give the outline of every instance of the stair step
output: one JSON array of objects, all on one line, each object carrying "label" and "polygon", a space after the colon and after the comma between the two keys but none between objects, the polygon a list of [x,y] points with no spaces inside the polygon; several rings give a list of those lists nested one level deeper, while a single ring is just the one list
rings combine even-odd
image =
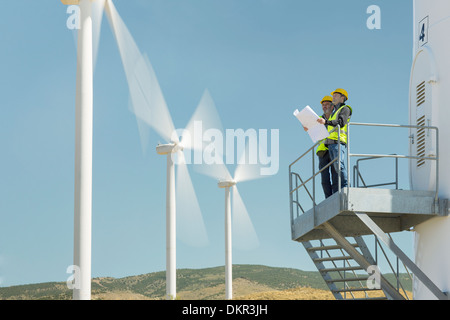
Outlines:
[{"label": "stair step", "polygon": [[354,278],[350,278],[338,279],[334,279],[326,280],[326,282],[346,282],[363,281],[367,281],[368,279],[368,277],[356,277]]},{"label": "stair step", "polygon": [[381,297],[374,297],[362,298],[346,299],[347,300],[388,300],[388,298],[384,296],[379,296]]},{"label": "stair step", "polygon": [[334,290],[334,292],[354,292],[371,291],[379,291],[383,289],[378,289],[362,288],[344,288],[346,289],[342,289]]},{"label": "stair step", "polygon": [[313,259],[314,262],[317,263],[331,261],[336,261],[349,260],[354,259],[350,256],[339,256],[337,257],[331,257],[321,258]]},{"label": "stair step", "polygon": [[[323,246],[311,247],[306,250],[310,251],[318,251],[331,250],[344,249],[341,246],[337,245],[331,245],[327,246]],[[352,244],[353,247],[358,247],[360,246],[356,243]]]},{"label": "stair step", "polygon": [[320,270],[320,272],[324,273],[326,272],[330,272],[347,271],[364,270],[361,266],[356,266],[358,267],[350,267],[332,268],[325,268]]}]

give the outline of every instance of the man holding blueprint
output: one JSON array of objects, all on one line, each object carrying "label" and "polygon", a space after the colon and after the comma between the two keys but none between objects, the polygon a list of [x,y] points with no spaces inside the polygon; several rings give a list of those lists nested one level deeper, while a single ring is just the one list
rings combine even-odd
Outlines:
[{"label": "man holding blueprint", "polygon": [[[323,113],[322,117],[318,117],[312,109],[308,106],[300,112],[297,111],[293,113],[299,120],[314,142],[319,141],[321,137],[324,142],[329,135],[328,130],[326,130],[326,126],[322,125],[317,121],[321,118],[327,120],[329,119],[334,108],[332,104],[332,97],[326,95],[321,102]],[[337,190],[338,184],[338,177],[333,165],[324,170],[322,169],[331,162],[327,146],[322,142],[318,147],[316,153],[319,158],[319,170],[321,170],[321,182],[325,197],[326,198],[330,197],[333,193],[333,189]],[[332,180],[330,182],[330,176]]]},{"label": "man holding blueprint", "polygon": [[[352,115],[352,107],[346,104],[348,97],[347,91],[339,88],[332,92],[334,110],[329,119],[327,120],[321,118],[317,121],[322,124],[327,126],[328,132],[333,131],[339,124],[340,128],[340,137],[337,131],[331,133],[328,138],[323,143],[329,148],[331,162],[339,156],[341,160],[333,163],[336,172],[341,171],[341,187],[347,187],[348,184],[347,179],[347,170],[346,166],[347,150],[347,140],[348,124]],[[336,192],[338,187],[334,188],[333,185],[333,193]],[[340,150],[340,155],[339,155],[339,148]]]}]

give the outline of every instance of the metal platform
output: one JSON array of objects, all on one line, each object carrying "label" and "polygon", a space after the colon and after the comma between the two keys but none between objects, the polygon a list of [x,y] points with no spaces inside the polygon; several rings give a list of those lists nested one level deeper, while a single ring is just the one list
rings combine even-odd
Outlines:
[{"label": "metal platform", "polygon": [[328,221],[342,236],[349,237],[368,235],[374,233],[356,216],[355,212],[364,212],[386,233],[398,232],[408,230],[425,221],[434,217],[447,215],[447,200],[435,200],[435,192],[422,191],[379,189],[351,188],[343,188],[340,193],[336,193],[313,208],[295,218],[292,225],[292,240],[300,242],[313,240],[330,238],[330,235],[321,226]]},{"label": "metal platform", "polygon": [[[407,299],[407,294],[400,282],[399,261],[403,264],[408,274],[414,274],[415,280],[423,283],[440,301],[449,299],[448,293],[441,290],[394,242],[389,234],[413,229],[421,223],[439,216],[449,216],[448,199],[438,199],[439,183],[439,151],[434,156],[422,157],[411,155],[383,154],[358,154],[350,153],[350,132],[348,128],[348,149],[346,163],[348,175],[353,177],[352,187],[341,187],[340,165],[338,167],[338,191],[330,197],[319,203],[316,197],[316,177],[335,162],[341,163],[340,156],[316,173],[315,150],[320,141],[308,150],[289,166],[289,187],[292,240],[299,242],[303,245],[336,299],[356,298],[355,292],[364,292],[364,299],[380,298],[380,296],[371,296],[371,288],[358,270],[365,270],[369,276],[373,267],[379,267],[377,249],[379,245],[396,279],[396,284],[388,281],[381,270],[377,288],[383,291],[381,298],[399,300]],[[399,190],[398,159],[409,159],[409,161],[432,161],[436,163],[435,182],[434,191]],[[359,167],[359,162],[376,161],[385,158],[394,159],[395,171],[395,180],[374,184],[368,184]],[[434,127],[379,124],[364,124],[350,123],[348,127],[356,125],[360,126],[405,128],[413,130],[433,129],[436,134],[436,150],[438,150],[438,130]],[[362,236],[375,235],[375,256],[370,252]],[[381,244],[390,250],[396,256],[397,268],[393,268]],[[307,154],[311,154],[312,164],[299,163]],[[302,177],[305,168],[312,168],[312,175],[308,178]],[[349,171],[351,158],[356,158],[353,174]],[[305,199],[301,192],[305,192],[310,197]],[[337,126],[338,137],[340,137],[340,127]],[[310,210],[305,210],[304,206],[311,206]],[[348,298],[345,293],[351,294]],[[393,187],[388,190],[386,186]],[[330,240],[333,244],[327,244]],[[312,185],[309,189],[307,184]]]}]

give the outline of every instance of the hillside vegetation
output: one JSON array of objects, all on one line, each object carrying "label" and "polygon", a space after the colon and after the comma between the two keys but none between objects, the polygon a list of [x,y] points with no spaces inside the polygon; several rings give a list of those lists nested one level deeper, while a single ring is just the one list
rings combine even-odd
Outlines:
[{"label": "hillside vegetation", "polygon": [[[334,298],[318,272],[307,272],[295,269],[270,267],[258,265],[233,265],[233,296],[237,299],[268,300],[289,300],[293,299],[308,300],[326,300]],[[111,277],[93,278],[92,283],[92,300],[130,300],[165,299],[165,271],[146,274],[116,279]],[[220,300],[225,298],[224,267],[217,267],[201,269],[177,269],[177,299],[186,300]],[[0,299],[23,300],[70,300],[72,296],[72,291],[68,289],[65,282],[52,282],[0,288]],[[409,283],[407,290],[411,290]]]}]

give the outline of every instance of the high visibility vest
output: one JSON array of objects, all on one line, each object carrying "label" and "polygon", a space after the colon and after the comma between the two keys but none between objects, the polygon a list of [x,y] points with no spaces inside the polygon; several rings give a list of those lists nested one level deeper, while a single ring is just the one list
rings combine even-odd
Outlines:
[{"label": "high visibility vest", "polygon": [[[323,139],[321,145],[320,143],[317,149],[316,154],[320,157],[322,157],[325,153],[326,152],[328,151],[328,148],[324,143],[326,139],[327,138]],[[319,118],[323,118],[322,116]]]},{"label": "high visibility vest", "polygon": [[321,144],[319,144],[319,145],[316,152],[317,155],[320,156],[325,152],[328,151],[328,147],[324,144],[324,141],[327,139],[323,139]]},{"label": "high visibility vest", "polygon": [[[348,123],[350,122],[350,118],[352,113],[352,109],[349,105],[345,105],[341,107],[333,114],[330,116],[329,121],[335,120],[337,119],[339,114],[344,107],[349,107],[350,111],[351,112],[346,124],[342,127],[340,129],[341,133],[340,138],[341,143],[347,143],[347,135]],[[331,133],[328,139],[334,140],[338,141],[338,132],[336,131],[332,133]],[[328,133],[332,131],[336,128],[328,124]]]}]

